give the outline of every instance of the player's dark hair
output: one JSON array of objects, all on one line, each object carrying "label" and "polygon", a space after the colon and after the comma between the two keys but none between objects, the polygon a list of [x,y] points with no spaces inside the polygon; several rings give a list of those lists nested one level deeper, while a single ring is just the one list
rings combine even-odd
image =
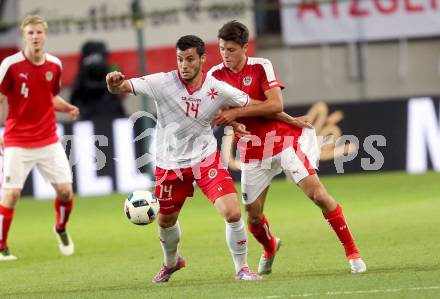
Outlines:
[{"label": "player's dark hair", "polygon": [[243,24],[235,20],[233,20],[223,25],[219,30],[218,34],[218,38],[227,41],[232,41],[237,43],[242,46],[243,46],[248,42],[249,38],[249,31],[247,27]]},{"label": "player's dark hair", "polygon": [[205,44],[203,40],[197,36],[193,35],[187,35],[180,37],[176,44],[176,49],[181,50],[179,51],[184,51],[191,48],[195,48],[199,56],[201,56],[206,53],[205,52]]}]

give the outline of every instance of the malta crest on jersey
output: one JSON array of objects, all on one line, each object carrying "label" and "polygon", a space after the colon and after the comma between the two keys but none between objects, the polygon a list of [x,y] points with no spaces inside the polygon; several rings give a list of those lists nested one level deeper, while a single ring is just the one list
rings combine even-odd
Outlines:
[{"label": "malta crest on jersey", "polygon": [[207,95],[210,97],[211,101],[215,101],[216,96],[218,96],[218,92],[213,88],[211,88]]},{"label": "malta crest on jersey", "polygon": [[45,73],[45,77],[47,81],[51,81],[53,78],[53,73],[50,71],[49,71]]},{"label": "malta crest on jersey", "polygon": [[252,83],[252,78],[251,76],[247,76],[243,78],[243,84],[246,86],[250,86]]},{"label": "malta crest on jersey", "polygon": [[215,178],[217,176],[218,172],[215,168],[211,169],[210,169],[208,173],[208,177],[211,179]]}]

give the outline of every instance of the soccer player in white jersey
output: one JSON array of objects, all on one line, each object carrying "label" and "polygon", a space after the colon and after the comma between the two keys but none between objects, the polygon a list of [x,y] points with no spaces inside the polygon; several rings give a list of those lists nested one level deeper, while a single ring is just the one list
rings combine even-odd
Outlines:
[{"label": "soccer player in white jersey", "polygon": [[185,267],[185,259],[179,255],[178,248],[181,234],[178,218],[181,209],[187,197],[192,197],[194,190],[194,180],[226,221],[226,239],[234,261],[237,280],[258,280],[262,278],[252,272],[247,265],[247,235],[242,219],[237,195],[230,175],[220,160],[220,155],[217,149],[217,143],[212,131],[211,121],[221,108],[245,106],[251,101],[247,94],[202,72],[203,65],[206,59],[204,42],[194,35],[182,36],[177,42],[176,49],[178,70],[165,73],[158,73],[128,80],[119,72],[111,72],[106,76],[109,91],[113,93],[122,93],[143,94],[154,100],[157,109],[156,144],[156,188],[155,193],[159,200],[160,208],[158,219],[160,240],[164,255],[164,265],[153,279],[154,283],[167,282],[175,271]]},{"label": "soccer player in white jersey", "polygon": [[226,110],[216,118],[216,123],[223,125],[238,118],[238,122],[245,124],[247,129],[252,135],[257,136],[261,143],[250,142],[244,143],[238,142],[240,153],[242,174],[241,179],[243,203],[247,212],[248,229],[265,250],[261,256],[258,270],[259,274],[271,274],[273,261],[281,243],[279,238],[274,237],[269,228],[269,223],[264,214],[264,206],[271,180],[282,171],[295,182],[303,191],[322,211],[324,217],[333,229],[343,246],[352,273],[366,272],[366,266],[359,253],[341,208],[321,183],[315,170],[319,152],[317,145],[316,134],[306,120],[302,123],[298,119],[284,122],[277,120],[258,117],[260,112],[269,109],[269,107],[282,105],[283,101],[281,91],[283,85],[278,79],[271,63],[268,59],[251,57],[247,57],[246,52],[248,45],[249,31],[245,25],[236,21],[232,21],[225,24],[218,32],[220,53],[224,62],[214,67],[208,72],[218,79],[224,81],[245,92],[254,99],[262,101],[262,105]]},{"label": "soccer player in white jersey", "polygon": [[54,231],[57,238],[59,249],[63,255],[70,255],[74,253],[74,245],[66,230],[66,226],[73,204],[72,176],[70,167],[64,150],[56,134],[56,126],[55,111],[68,113],[73,120],[79,116],[79,109],[63,100],[58,94],[60,90],[61,64],[59,59],[45,52],[44,47],[48,29],[47,24],[40,16],[33,15],[25,17],[21,25],[21,31],[25,46],[24,50],[8,57],[3,60],[0,67],[0,117],[3,113],[3,103],[7,97],[8,103],[8,112],[5,125],[4,140],[0,138],[1,147],[4,148],[4,174],[2,186],[3,193],[0,205],[0,261],[15,260],[15,256],[10,253],[7,242],[8,233],[13,218],[15,206],[20,197],[23,185],[31,169],[35,166],[46,179],[51,182],[56,192],[55,202],[56,220]]}]

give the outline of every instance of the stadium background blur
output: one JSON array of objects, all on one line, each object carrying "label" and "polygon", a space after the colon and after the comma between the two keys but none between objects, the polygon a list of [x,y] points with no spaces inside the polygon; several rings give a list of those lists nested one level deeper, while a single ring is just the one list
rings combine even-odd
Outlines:
[{"label": "stadium background blur", "polygon": [[[17,51],[22,43],[17,26],[26,14],[40,14],[49,21],[49,36],[45,47],[48,52],[59,57],[63,63],[63,97],[69,99],[79,66],[82,45],[89,41],[103,42],[108,48],[110,69],[119,69],[130,77],[139,75],[144,67],[148,73],[175,69],[175,41],[183,34],[197,34],[207,42],[208,61],[205,70],[221,61],[216,37],[218,28],[233,18],[246,24],[251,30],[250,55],[271,59],[280,80],[285,84],[284,96],[285,110],[294,116],[309,112],[319,135],[325,137],[321,155],[320,172],[330,185],[337,181],[342,189],[358,188],[361,193],[371,188],[384,193],[384,198],[377,197],[373,203],[386,205],[385,216],[394,214],[393,201],[405,195],[425,203],[422,210],[439,211],[440,144],[440,0],[242,0],[199,0],[139,1],[142,12],[133,17],[133,0],[105,1],[82,0],[55,2],[49,0],[0,1],[1,26],[0,33],[0,60]],[[115,192],[124,194],[132,191],[151,187],[151,155],[145,155],[145,144],[151,144],[152,131],[134,141],[148,122],[128,120],[136,111],[145,110],[154,113],[154,105],[147,99],[128,97],[122,100],[127,117],[111,120],[101,118],[73,123],[59,116],[59,132],[73,165],[75,190],[79,197],[99,196],[97,200],[109,200],[106,196]],[[420,231],[412,233],[419,236],[418,244],[425,244],[431,253],[439,249],[438,221],[426,215],[426,223],[418,223]],[[51,199],[54,193],[35,170],[26,182],[24,193],[30,199]],[[349,210],[364,209],[363,217],[371,207],[367,203],[369,195],[353,192],[349,196],[364,199],[345,204]],[[426,287],[438,291],[440,286],[429,283],[440,269],[437,255],[433,260],[425,261],[433,275],[426,278]],[[358,229],[361,246],[373,248],[375,231],[366,236]],[[224,136],[222,128],[215,133],[224,143],[223,153],[229,153],[229,138]],[[291,191],[284,187],[274,187],[279,201]],[[236,180],[239,175],[236,161],[231,158],[229,165]],[[387,199],[387,191],[401,189],[403,193]],[[383,270],[390,275],[394,263],[390,262]],[[392,293],[409,281],[403,280],[388,293]],[[424,238],[423,229],[434,231],[429,238]],[[81,217],[81,203],[72,222]],[[144,65],[140,66],[138,53],[143,53]],[[418,182],[412,190],[406,190],[410,182]],[[371,263],[372,275],[380,273]],[[107,208],[116,206],[114,196]],[[145,46],[139,50],[139,36]],[[92,217],[97,216],[82,209],[83,213]],[[323,284],[323,292],[332,286]],[[354,221],[354,226],[367,227]],[[410,272],[418,267],[407,266]],[[422,182],[429,182],[429,187],[425,188]],[[318,279],[320,272],[313,268]],[[10,290],[12,294],[22,286]],[[346,173],[360,174],[352,177]]]}]

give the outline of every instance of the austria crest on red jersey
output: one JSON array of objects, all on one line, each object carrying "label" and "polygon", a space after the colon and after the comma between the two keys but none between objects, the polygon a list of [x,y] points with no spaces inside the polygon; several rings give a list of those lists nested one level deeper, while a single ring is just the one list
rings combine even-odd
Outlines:
[{"label": "austria crest on red jersey", "polygon": [[53,73],[51,71],[47,71],[45,74],[45,77],[47,81],[51,81],[53,78]]},{"label": "austria crest on red jersey", "polygon": [[252,83],[252,78],[251,76],[247,76],[243,78],[243,84],[246,86],[250,86]]}]

